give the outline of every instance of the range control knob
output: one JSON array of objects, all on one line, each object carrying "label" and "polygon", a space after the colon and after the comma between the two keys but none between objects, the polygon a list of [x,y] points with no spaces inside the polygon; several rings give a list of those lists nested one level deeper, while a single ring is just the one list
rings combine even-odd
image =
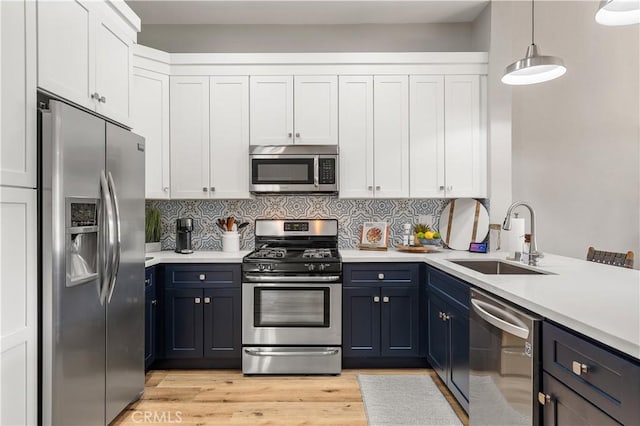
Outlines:
[{"label": "range control knob", "polygon": [[308,263],[310,264],[305,264],[305,265],[309,271],[314,271],[316,265],[312,263]]},{"label": "range control knob", "polygon": [[319,269],[320,271],[324,271],[326,268],[330,268],[331,265],[327,263],[325,264],[319,264]]}]

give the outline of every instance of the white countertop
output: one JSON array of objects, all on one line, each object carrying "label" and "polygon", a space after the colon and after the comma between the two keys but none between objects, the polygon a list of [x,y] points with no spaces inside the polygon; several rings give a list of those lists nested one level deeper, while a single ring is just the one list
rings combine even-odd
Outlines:
[{"label": "white countertop", "polygon": [[461,251],[444,250],[439,253],[417,254],[399,252],[392,249],[386,252],[375,252],[355,250],[340,250],[343,262],[410,262],[423,261],[471,284],[514,303],[539,315],[554,321],[634,357],[640,360],[640,271],[589,262],[583,260],[547,254],[539,262],[537,269],[552,273],[548,275],[486,275],[448,261],[454,259],[505,259],[505,253],[478,254]]},{"label": "white countertop", "polygon": [[[635,358],[640,360],[640,271],[598,264],[582,260],[548,254],[540,260],[538,269],[552,273],[547,275],[486,275],[450,262],[453,259],[503,259],[507,256],[503,253],[476,254],[462,251],[444,250],[438,253],[417,254],[400,252],[392,249],[386,252],[351,250],[340,250],[343,262],[425,262],[482,289],[512,302],[539,315],[554,321],[612,347]],[[188,255],[179,254],[172,251],[146,253],[154,258],[144,263],[146,267],[164,263],[240,263],[249,250],[230,254],[219,251],[197,251]]]}]

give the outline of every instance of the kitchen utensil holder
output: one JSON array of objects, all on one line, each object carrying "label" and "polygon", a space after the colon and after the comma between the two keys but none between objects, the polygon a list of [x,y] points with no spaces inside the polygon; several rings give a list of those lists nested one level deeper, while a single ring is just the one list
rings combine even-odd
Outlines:
[{"label": "kitchen utensil holder", "polygon": [[230,231],[222,234],[222,252],[239,252],[239,235],[237,231]]}]

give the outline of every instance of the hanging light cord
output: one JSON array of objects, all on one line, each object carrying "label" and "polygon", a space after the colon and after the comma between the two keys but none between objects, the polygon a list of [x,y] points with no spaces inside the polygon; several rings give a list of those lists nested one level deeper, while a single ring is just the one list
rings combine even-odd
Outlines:
[{"label": "hanging light cord", "polygon": [[534,0],[532,0],[531,4],[531,8],[532,12],[531,11],[532,19],[532,26],[531,30],[532,36],[532,43],[530,44],[535,44],[534,41],[534,21],[535,17],[534,12]]}]

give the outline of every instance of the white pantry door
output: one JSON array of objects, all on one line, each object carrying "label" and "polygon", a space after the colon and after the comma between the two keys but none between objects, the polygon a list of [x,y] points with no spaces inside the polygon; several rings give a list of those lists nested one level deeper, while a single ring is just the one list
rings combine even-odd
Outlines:
[{"label": "white pantry door", "polygon": [[293,143],[293,76],[250,76],[250,136],[252,145],[280,145]]}]

